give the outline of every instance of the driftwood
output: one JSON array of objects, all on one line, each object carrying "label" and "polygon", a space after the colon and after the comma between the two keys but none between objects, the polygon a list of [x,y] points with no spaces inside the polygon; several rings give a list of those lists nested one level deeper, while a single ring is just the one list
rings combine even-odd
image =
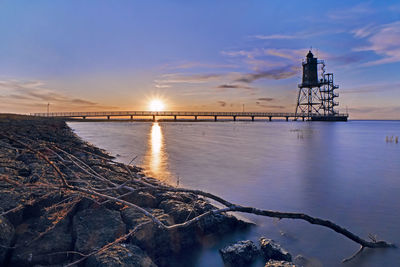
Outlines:
[{"label": "driftwood", "polygon": [[[131,178],[120,183],[110,180],[98,173],[91,167],[81,159],[69,152],[59,144],[43,141],[31,140],[25,136],[11,136],[5,133],[0,133],[0,137],[8,141],[8,144],[3,144],[9,148],[28,151],[36,155],[52,168],[59,181],[59,185],[44,181],[35,186],[49,191],[56,190],[62,191],[66,195],[72,198],[76,195],[91,199],[101,204],[112,202],[121,204],[134,209],[148,217],[154,224],[163,229],[170,230],[187,227],[198,222],[200,220],[205,217],[228,212],[240,212],[281,219],[296,219],[306,221],[311,224],[318,225],[328,228],[342,235],[360,245],[360,249],[354,255],[342,261],[348,261],[354,258],[358,255],[366,248],[384,248],[395,247],[395,245],[384,241],[378,241],[373,238],[369,241],[360,237],[343,227],[331,221],[313,217],[307,214],[266,210],[244,206],[230,202],[216,195],[199,190],[188,189],[172,187],[162,184],[154,184],[132,173],[129,166],[115,162],[114,164],[126,170],[126,174]],[[122,199],[125,195],[138,191],[189,193],[216,201],[225,207],[222,208],[210,210],[182,223],[170,225],[166,225],[155,216],[143,208],[139,206]],[[68,176],[60,170],[60,166],[65,166],[66,162],[71,163],[86,175],[92,177],[96,184],[91,184],[81,179],[78,173],[73,172],[73,176]],[[100,249],[86,255],[80,255],[83,257],[69,265],[77,264],[92,255],[103,252],[112,246],[135,234],[137,226],[126,234]],[[18,187],[20,184],[9,177],[1,175],[0,180]],[[53,162],[47,155],[49,153],[59,160]],[[122,188],[125,192],[124,194],[118,193]],[[3,215],[13,211],[9,210],[0,215]],[[103,160],[111,160],[100,156]],[[36,148],[29,144],[36,144]],[[57,203],[62,206],[65,203]],[[13,144],[19,146],[14,148]],[[79,152],[85,152],[83,149]],[[22,207],[19,206],[14,209]]]}]

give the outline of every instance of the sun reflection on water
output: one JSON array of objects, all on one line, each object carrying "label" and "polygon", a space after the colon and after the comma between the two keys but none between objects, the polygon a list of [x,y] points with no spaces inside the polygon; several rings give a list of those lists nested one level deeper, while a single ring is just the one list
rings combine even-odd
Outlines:
[{"label": "sun reflection on water", "polygon": [[158,122],[152,124],[148,142],[149,148],[147,154],[146,160],[146,164],[147,174],[161,180],[165,180],[169,177],[169,173],[166,167],[167,163],[167,156],[165,152],[164,146],[164,142],[162,129]]}]

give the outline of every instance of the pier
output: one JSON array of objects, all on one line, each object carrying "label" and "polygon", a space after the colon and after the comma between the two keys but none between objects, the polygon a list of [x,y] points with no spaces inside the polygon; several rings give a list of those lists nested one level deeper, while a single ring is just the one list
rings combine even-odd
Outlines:
[{"label": "pier", "polygon": [[[191,119],[195,121],[200,121],[201,119],[210,118],[215,121],[223,118],[225,120],[230,119],[234,121],[239,120],[239,118],[245,118],[252,121],[256,119],[264,119],[268,121],[271,121],[275,119],[282,119],[287,121],[292,120],[300,120],[304,121],[309,120],[314,121],[321,120],[321,118],[318,114],[312,115],[305,113],[282,113],[260,112],[202,112],[180,111],[106,111],[102,112],[62,112],[40,113],[31,113],[32,116],[42,117],[63,118],[87,119],[91,118],[98,119],[105,119],[109,120],[119,118],[125,118],[128,120],[134,120],[140,118],[147,117],[151,120],[156,121],[159,117],[170,118],[167,120],[177,121],[180,119]],[[338,114],[333,115],[331,120],[340,121],[346,121],[348,116],[347,114]]]}]

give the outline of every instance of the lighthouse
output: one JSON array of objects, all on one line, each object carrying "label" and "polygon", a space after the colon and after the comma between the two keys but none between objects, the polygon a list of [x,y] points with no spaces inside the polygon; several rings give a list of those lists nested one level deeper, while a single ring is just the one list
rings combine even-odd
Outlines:
[{"label": "lighthouse", "polygon": [[307,54],[305,59],[302,63],[303,74],[302,77],[302,83],[298,85],[299,90],[298,93],[295,115],[295,119],[299,116],[305,117],[309,120],[334,121],[347,121],[348,115],[346,114],[341,114],[334,108],[340,104],[335,100],[340,95],[335,91],[340,87],[334,84],[333,73],[325,73],[325,62],[316,58],[310,50]]}]

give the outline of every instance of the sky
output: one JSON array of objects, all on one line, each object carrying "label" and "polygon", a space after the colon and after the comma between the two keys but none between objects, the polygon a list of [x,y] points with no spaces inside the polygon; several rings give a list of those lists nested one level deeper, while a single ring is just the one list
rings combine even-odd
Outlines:
[{"label": "sky", "polygon": [[186,0],[152,1],[117,0],[113,1],[93,0],[80,1],[76,0],[0,0],[0,112],[26,113],[46,112],[48,102],[52,112],[65,111],[148,110],[150,101],[155,98],[163,99],[167,110],[185,111],[241,111],[244,105],[245,111],[294,112],[301,75],[301,63],[310,48],[319,59],[325,60],[327,72],[334,72],[335,83],[339,85],[339,111],[350,113],[350,119],[400,119],[400,1],[292,1],[264,0],[244,1]]}]

